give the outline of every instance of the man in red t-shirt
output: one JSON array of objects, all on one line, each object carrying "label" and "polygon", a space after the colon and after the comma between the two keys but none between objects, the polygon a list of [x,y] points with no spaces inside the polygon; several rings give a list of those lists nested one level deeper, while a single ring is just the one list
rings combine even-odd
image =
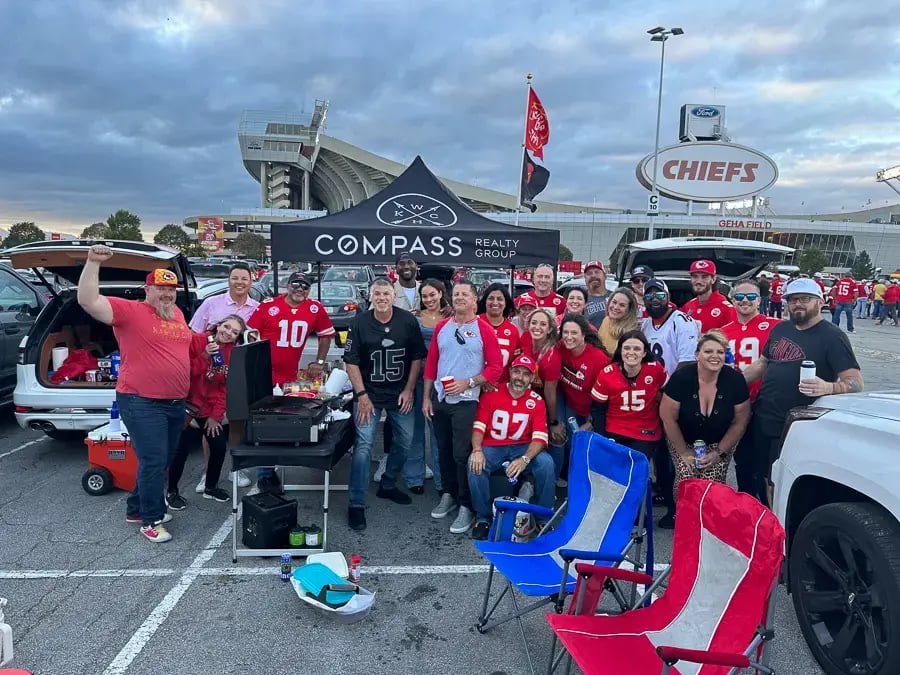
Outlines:
[{"label": "man in red t-shirt", "polygon": [[769,316],[781,319],[783,307],[782,303],[783,299],[783,289],[784,283],[780,275],[776,273],[773,277],[770,286],[770,291]]},{"label": "man in red t-shirt", "polygon": [[886,316],[890,318],[895,327],[898,325],[897,307],[900,302],[900,286],[897,279],[892,278],[887,286],[883,296],[884,306],[877,325],[882,325]]},{"label": "man in red t-shirt", "polygon": [[[324,306],[316,300],[309,298],[311,284],[302,272],[294,272],[288,279],[285,295],[263,301],[247,322],[248,327],[259,331],[260,339],[269,341],[270,345],[273,384],[278,385],[296,381],[301,360],[308,336],[316,333],[318,340],[316,360],[308,365],[307,370],[309,376],[313,378],[321,377],[327,355],[335,330]],[[257,471],[259,490],[268,492],[281,493],[280,480],[271,468],[262,468]]]},{"label": "man in red t-shirt", "polygon": [[[722,331],[728,340],[734,359],[734,368],[742,371],[758,360],[772,330],[779,322],[759,312],[759,287],[755,281],[747,280],[738,283],[735,288],[734,297],[737,319],[724,327]],[[765,475],[768,468],[763,458],[754,452],[753,425],[748,423],[747,430],[738,444],[735,456],[735,466],[738,489],[755,497],[764,504],[768,503]],[[763,381],[759,379],[749,385],[750,398],[751,402],[755,401]]]},{"label": "man in red t-shirt", "polygon": [[690,276],[692,289],[695,296],[680,309],[700,324],[700,334],[713,329],[720,328],[735,319],[735,311],[730,302],[715,288],[716,280],[716,266],[712,261],[700,259],[693,262],[690,267]]},{"label": "man in red t-shirt", "polygon": [[815,282],[820,288],[824,296],[826,293],[826,289],[823,280],[823,274],[820,272],[816,272],[813,276]]},{"label": "man in red t-shirt", "polygon": [[309,297],[311,285],[303,273],[295,272],[288,278],[286,294],[276,298],[265,300],[248,320],[248,327],[259,331],[261,339],[270,341],[273,385],[296,381],[300,362],[308,337],[314,333],[318,336],[317,359],[308,365],[308,374],[314,378],[321,376],[335,330],[324,306],[316,300]]},{"label": "man in red t-shirt", "polygon": [[476,521],[473,531],[473,539],[482,540],[487,538],[492,516],[492,504],[489,481],[490,474],[502,468],[510,479],[517,479],[529,473],[534,476],[536,498],[539,505],[552,509],[554,505],[555,477],[554,462],[546,451],[548,442],[547,415],[543,399],[530,388],[536,365],[528,356],[519,356],[514,360],[510,369],[510,381],[494,391],[483,394],[479,399],[472,436],[472,451],[469,461],[468,480]]},{"label": "man in red t-shirt", "polygon": [[189,355],[192,333],[176,303],[179,282],[176,274],[168,269],[155,269],[146,276],[144,302],[101,296],[99,288],[99,267],[113,256],[113,250],[103,244],[90,247],[79,281],[77,295],[79,304],[96,320],[112,327],[122,358],[116,390],[116,404],[130,436],[138,462],[136,487],[126,500],[126,522],[141,523],[141,533],[151,542],[164,542],[172,539],[163,524],[171,519],[165,504],[165,471],[170,457],[174,454],[186,419],[185,402],[190,386],[190,362]]},{"label": "man in red t-shirt", "polygon": [[561,315],[565,313],[566,302],[564,297],[553,291],[554,271],[550,265],[546,264],[541,264],[536,267],[532,276],[532,281],[534,285],[534,289],[530,294],[536,301],[538,307],[552,309],[557,315]]},{"label": "man in red t-shirt", "polygon": [[834,291],[835,306],[832,315],[832,324],[840,326],[840,316],[842,312],[846,313],[847,319],[847,333],[854,333],[853,310],[856,302],[857,294],[857,284],[849,272],[835,284]]}]

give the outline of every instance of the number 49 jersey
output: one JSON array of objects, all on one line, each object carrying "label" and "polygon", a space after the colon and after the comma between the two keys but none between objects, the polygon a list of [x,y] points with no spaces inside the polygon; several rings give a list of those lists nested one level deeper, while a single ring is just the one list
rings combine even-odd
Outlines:
[{"label": "number 49 jersey", "polygon": [[632,380],[627,379],[618,363],[610,363],[599,374],[591,392],[593,400],[607,404],[605,432],[638,440],[654,441],[661,439],[661,429],[658,398],[660,390],[667,380],[666,368],[656,362],[643,363],[639,374]]},{"label": "number 49 jersey", "polygon": [[[735,359],[735,366],[741,372],[759,358],[772,330],[780,322],[760,314],[743,325],[738,321],[733,321],[722,328],[723,333],[728,340]],[[762,377],[749,386],[751,400],[755,400],[762,382]]]},{"label": "number 49 jersey", "polygon": [[474,426],[474,430],[483,433],[483,446],[490,446],[541,443],[546,447],[548,443],[547,415],[544,401],[540,395],[530,390],[518,398],[512,398],[507,385],[501,384],[496,391],[483,393],[479,399]]},{"label": "number 49 jersey", "polygon": [[281,384],[295,381],[301,357],[308,337],[312,334],[320,336],[334,336],[335,330],[324,306],[315,300],[308,299],[296,307],[291,306],[285,300],[283,296],[262,302],[247,322],[248,327],[258,330],[262,340],[269,340],[271,353],[273,384]]}]

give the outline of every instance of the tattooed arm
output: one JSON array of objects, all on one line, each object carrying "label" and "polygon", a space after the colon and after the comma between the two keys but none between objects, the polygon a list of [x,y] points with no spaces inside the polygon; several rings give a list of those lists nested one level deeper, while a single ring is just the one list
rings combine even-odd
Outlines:
[{"label": "tattooed arm", "polygon": [[839,373],[837,381],[832,384],[834,394],[857,393],[863,391],[864,387],[863,377],[860,370],[856,369],[848,369]]}]

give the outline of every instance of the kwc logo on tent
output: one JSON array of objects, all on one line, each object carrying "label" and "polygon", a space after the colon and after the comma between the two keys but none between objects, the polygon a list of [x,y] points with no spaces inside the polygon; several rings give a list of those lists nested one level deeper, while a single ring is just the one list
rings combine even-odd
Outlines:
[{"label": "kwc logo on tent", "polygon": [[387,199],[380,204],[376,212],[376,217],[381,223],[394,227],[419,227],[423,225],[428,225],[441,228],[453,226],[457,221],[457,215],[451,208],[444,203],[432,197],[417,193],[404,193]]}]

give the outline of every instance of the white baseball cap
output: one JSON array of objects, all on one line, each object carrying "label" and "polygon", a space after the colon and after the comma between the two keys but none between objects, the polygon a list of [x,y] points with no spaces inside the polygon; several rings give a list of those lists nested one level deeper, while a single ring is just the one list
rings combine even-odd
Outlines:
[{"label": "white baseball cap", "polygon": [[824,300],[821,288],[814,280],[807,278],[798,278],[791,281],[787,284],[783,293],[783,297],[787,297],[791,295],[800,294],[806,294],[815,296]]}]

